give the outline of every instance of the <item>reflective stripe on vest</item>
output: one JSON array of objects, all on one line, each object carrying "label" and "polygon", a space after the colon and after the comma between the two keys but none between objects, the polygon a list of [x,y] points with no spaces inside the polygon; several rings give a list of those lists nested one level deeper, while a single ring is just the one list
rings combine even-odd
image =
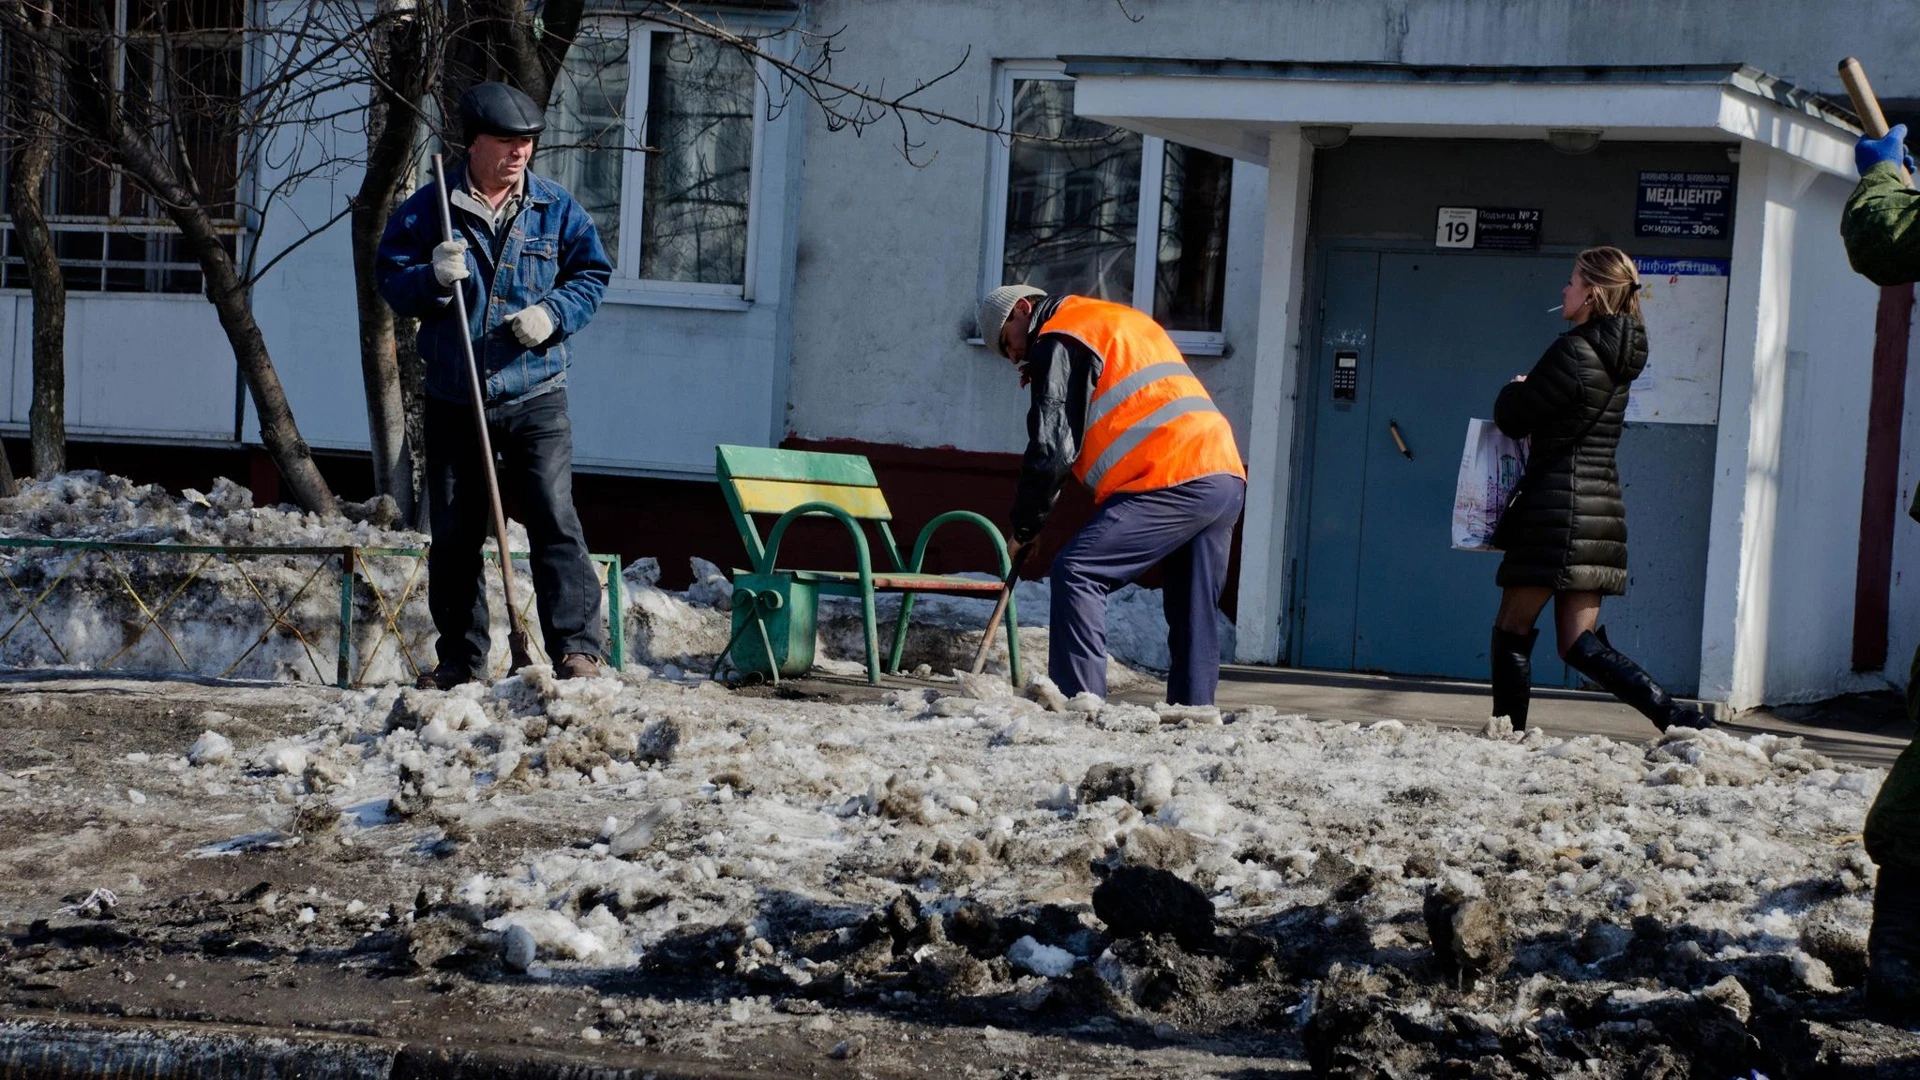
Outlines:
[{"label": "reflective stripe on vest", "polygon": [[1072,295],[1062,299],[1039,333],[1058,333],[1080,341],[1100,357],[1102,368],[1089,408],[1074,474],[1092,491],[1097,504],[1120,492],[1153,490],[1220,473],[1246,476],[1230,427],[1163,329],[1132,307]]},{"label": "reflective stripe on vest", "polygon": [[1089,467],[1083,482],[1097,491],[1106,475],[1129,454],[1140,446],[1150,436],[1180,416],[1197,412],[1209,412],[1218,415],[1217,409],[1208,397],[1180,397],[1166,403],[1121,433]]}]

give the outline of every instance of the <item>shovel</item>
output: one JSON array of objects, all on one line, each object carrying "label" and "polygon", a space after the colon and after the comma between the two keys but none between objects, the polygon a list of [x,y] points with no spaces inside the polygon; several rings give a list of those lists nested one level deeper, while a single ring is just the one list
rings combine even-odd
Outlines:
[{"label": "shovel", "polygon": [[987,624],[982,643],[970,668],[971,674],[981,674],[996,634],[1002,622],[1014,592],[1019,570],[1031,546],[1021,548],[1016,556],[1010,563],[1008,574],[995,607]]},{"label": "shovel", "polygon": [[[1867,136],[1876,140],[1889,134],[1889,126],[1872,89],[1862,66],[1856,58],[1849,56],[1838,64],[1839,74],[1848,92],[1855,112]],[[1903,185],[1911,186],[1912,178],[1903,165],[1895,164]]]},{"label": "shovel", "polygon": [[[462,330],[459,336],[466,355],[474,417],[483,456],[509,626],[510,673],[532,664],[528,637],[521,625],[520,612],[515,600],[515,585],[509,553],[508,535],[485,412],[483,389],[477,362],[467,329],[469,325],[463,282],[456,282],[453,292],[455,312]],[[434,154],[432,161],[444,238],[451,243],[455,238],[441,154]]]}]

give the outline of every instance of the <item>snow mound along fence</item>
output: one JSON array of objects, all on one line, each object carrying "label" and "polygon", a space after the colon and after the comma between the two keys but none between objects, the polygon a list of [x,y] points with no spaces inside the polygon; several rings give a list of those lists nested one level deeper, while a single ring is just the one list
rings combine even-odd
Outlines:
[{"label": "snow mound along fence", "polygon": [[[232,545],[0,536],[0,667],[130,671],[353,684],[408,681],[433,662],[429,645],[434,632],[424,605],[426,550],[352,545]],[[589,555],[603,575],[608,612],[624,611],[620,556]],[[624,619],[613,618],[608,623],[609,664],[617,670],[625,666]],[[526,602],[520,618],[533,626],[533,591],[523,568],[526,552],[510,553]],[[499,596],[494,554],[488,551],[489,599]],[[505,656],[488,659],[504,674]],[[495,611],[495,626],[504,622],[504,612]]]}]

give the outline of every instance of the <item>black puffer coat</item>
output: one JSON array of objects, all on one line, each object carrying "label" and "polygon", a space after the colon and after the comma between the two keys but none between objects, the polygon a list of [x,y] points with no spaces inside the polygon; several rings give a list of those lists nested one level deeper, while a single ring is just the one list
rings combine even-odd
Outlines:
[{"label": "black puffer coat", "polygon": [[1645,367],[1649,350],[1643,323],[1629,315],[1597,316],[1562,335],[1551,345],[1523,382],[1510,383],[1495,400],[1495,422],[1510,438],[1532,437],[1530,455],[1520,494],[1500,528],[1506,553],[1496,576],[1500,587],[1539,586],[1562,591],[1596,591],[1609,596],[1625,594],[1627,581],[1627,529],[1615,458],[1631,383]]}]

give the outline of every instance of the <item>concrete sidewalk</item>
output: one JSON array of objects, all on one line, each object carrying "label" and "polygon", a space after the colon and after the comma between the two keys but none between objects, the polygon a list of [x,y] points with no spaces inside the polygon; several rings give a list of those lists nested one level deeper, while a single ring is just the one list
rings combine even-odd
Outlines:
[{"label": "concrete sidewalk", "polygon": [[[1228,665],[1223,667],[1217,702],[1225,711],[1260,706],[1328,721],[1369,723],[1385,719],[1432,723],[1478,732],[1487,722],[1491,691],[1486,683],[1331,672],[1276,667]],[[1732,716],[1703,704],[1726,731],[1743,736],[1762,733],[1799,737],[1828,757],[1860,765],[1888,767],[1916,734],[1898,694],[1890,691],[1846,696],[1820,703],[1749,710]],[[1530,713],[1530,725],[1560,736],[1596,734],[1623,741],[1645,741],[1658,736],[1655,728],[1634,710],[1601,693],[1537,687]],[[824,674],[818,670],[805,678],[784,680],[782,690],[763,686],[749,692],[849,701],[875,700],[888,689],[926,687],[932,683],[901,676],[886,676],[880,688],[870,687],[862,676]],[[1144,680],[1112,695],[1113,699],[1145,704],[1164,700],[1164,682]]]},{"label": "concrete sidewalk", "polygon": [[[1260,705],[1325,720],[1362,723],[1391,718],[1478,730],[1487,722],[1490,690],[1486,683],[1326,672],[1286,668],[1231,665],[1224,667],[1217,700],[1224,710]],[[1851,695],[1816,704],[1751,710],[1720,719],[1726,731],[1743,735],[1765,732],[1804,738],[1808,745],[1831,757],[1863,765],[1887,767],[1916,734],[1896,693]],[[1529,724],[1557,735],[1599,734],[1622,740],[1646,740],[1658,734],[1651,724],[1632,709],[1601,693],[1536,688]],[[1153,683],[1114,696],[1127,701],[1157,701],[1164,687]]]}]

